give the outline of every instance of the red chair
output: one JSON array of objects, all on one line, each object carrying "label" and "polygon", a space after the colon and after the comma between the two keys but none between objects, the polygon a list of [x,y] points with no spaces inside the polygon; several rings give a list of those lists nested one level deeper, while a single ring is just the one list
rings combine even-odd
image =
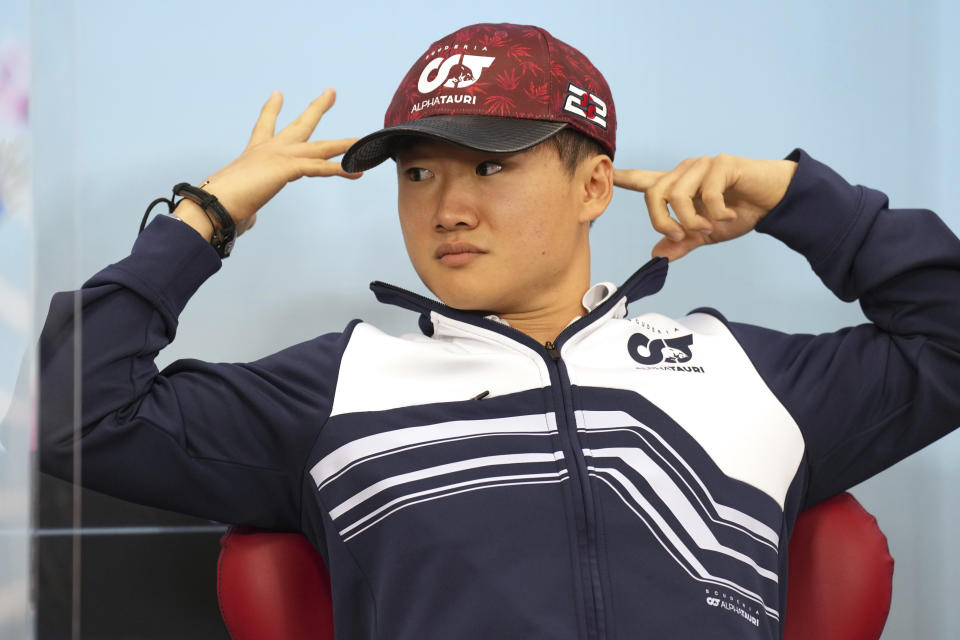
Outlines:
[{"label": "red chair", "polygon": [[[788,596],[784,640],[875,640],[880,637],[890,608],[893,566],[886,540],[874,518],[847,492],[808,509],[799,515],[790,543]],[[233,640],[333,640],[329,577],[320,557],[303,535],[271,532],[234,526],[222,537],[218,573],[218,593],[222,616]]]},{"label": "red chair", "polygon": [[232,640],[334,640],[329,574],[319,554],[303,534],[270,532],[249,527],[231,526],[220,540],[221,551],[218,563],[218,597],[221,613]]},{"label": "red chair", "polygon": [[894,562],[889,553],[886,538],[873,518],[850,493],[843,493],[806,510],[799,515],[789,544],[789,575],[784,640],[814,639],[823,640],[877,640],[884,627],[890,608]]}]

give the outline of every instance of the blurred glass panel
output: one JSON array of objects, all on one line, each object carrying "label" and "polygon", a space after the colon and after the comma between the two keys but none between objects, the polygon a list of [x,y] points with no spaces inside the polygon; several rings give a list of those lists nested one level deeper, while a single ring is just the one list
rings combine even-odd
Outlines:
[{"label": "blurred glass panel", "polygon": [[33,423],[34,367],[32,328],[32,302],[34,250],[32,206],[30,196],[30,154],[28,121],[30,89],[30,59],[26,2],[11,2],[0,7],[0,115],[0,638],[33,638],[33,609],[30,593],[30,543],[32,452],[31,428]]}]

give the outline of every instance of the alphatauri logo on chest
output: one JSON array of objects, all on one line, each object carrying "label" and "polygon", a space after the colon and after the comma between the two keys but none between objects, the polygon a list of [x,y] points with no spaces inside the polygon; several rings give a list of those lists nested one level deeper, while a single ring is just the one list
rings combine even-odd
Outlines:
[{"label": "alphatauri logo on chest", "polygon": [[632,333],[627,343],[627,351],[631,358],[645,369],[652,369],[676,371],[690,373],[704,373],[704,368],[700,366],[693,366],[692,361],[694,357],[693,349],[694,337],[692,333],[683,335],[675,335],[671,337],[651,337],[642,331]]}]

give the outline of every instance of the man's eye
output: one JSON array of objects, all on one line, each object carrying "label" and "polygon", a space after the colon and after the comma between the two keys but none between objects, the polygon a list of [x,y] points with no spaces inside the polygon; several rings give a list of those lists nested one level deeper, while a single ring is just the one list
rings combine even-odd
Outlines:
[{"label": "man's eye", "polygon": [[413,167],[405,170],[409,180],[415,182],[423,181],[432,176],[432,173],[428,169],[417,167]]},{"label": "man's eye", "polygon": [[503,168],[501,164],[493,161],[486,161],[477,165],[476,170],[476,174],[479,176],[489,176],[500,172]]}]

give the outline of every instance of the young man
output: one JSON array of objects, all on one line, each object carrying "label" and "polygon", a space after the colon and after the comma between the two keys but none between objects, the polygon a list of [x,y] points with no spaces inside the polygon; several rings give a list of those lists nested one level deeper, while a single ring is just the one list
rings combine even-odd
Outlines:
[{"label": "young man", "polygon": [[[82,288],[83,474],[86,485],[118,496],[225,521],[302,531],[323,555],[331,574],[338,638],[434,638],[779,637],[783,619],[787,541],[799,510],[861,481],[960,425],[960,242],[931,211],[889,209],[883,193],[850,184],[799,149],[783,161],[722,157],[685,160],[673,172],[614,171],[616,112],[605,80],[582,54],[536,27],[473,24],[436,42],[413,64],[387,111],[385,128],[360,140],[306,142],[335,97],[328,90],[281,133],[273,133],[281,97],[270,96],[243,155],[201,185],[223,205],[182,200],[174,218],[161,215],[139,236],[131,256],[93,276]],[[152,359],[174,337],[179,311],[228,254],[232,235],[253,227],[258,210],[289,181],[308,175],[354,177],[392,156],[397,164],[400,222],[408,252],[420,277],[441,303],[378,282],[372,286],[379,299],[420,313],[423,335],[395,338],[361,322],[245,365],[180,360],[158,374]],[[805,255],[826,285],[843,300],[859,299],[872,323],[827,335],[788,335],[727,320],[708,308],[674,320],[649,311],[633,318],[626,307],[663,286],[668,261],[654,258],[622,286],[589,285],[589,226],[609,204],[614,184],[644,192],[654,227],[665,235],[654,254],[674,259],[705,243],[731,239],[754,229],[771,234]],[[71,464],[74,297],[57,294],[41,340],[43,468],[63,476]],[[705,591],[738,603],[735,610],[708,606]],[[346,151],[342,165],[328,159]]]}]

